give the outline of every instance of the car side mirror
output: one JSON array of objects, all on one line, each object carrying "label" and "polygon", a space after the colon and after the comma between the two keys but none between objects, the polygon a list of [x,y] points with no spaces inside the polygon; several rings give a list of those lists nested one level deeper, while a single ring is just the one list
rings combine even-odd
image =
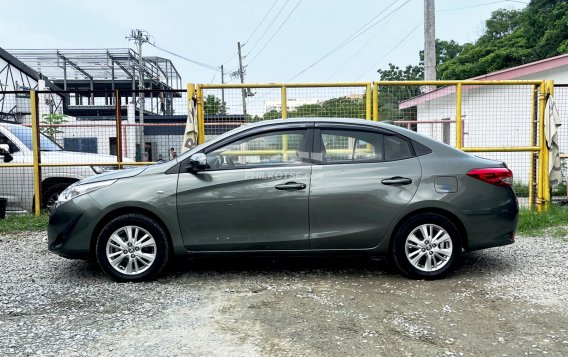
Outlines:
[{"label": "car side mirror", "polygon": [[10,162],[14,159],[10,153],[9,145],[7,144],[0,144],[0,156],[2,156],[4,157],[4,161],[5,163]]},{"label": "car side mirror", "polygon": [[189,158],[190,166],[191,171],[196,171],[205,170],[207,167],[207,158],[205,154],[203,153],[197,153],[193,155]]}]

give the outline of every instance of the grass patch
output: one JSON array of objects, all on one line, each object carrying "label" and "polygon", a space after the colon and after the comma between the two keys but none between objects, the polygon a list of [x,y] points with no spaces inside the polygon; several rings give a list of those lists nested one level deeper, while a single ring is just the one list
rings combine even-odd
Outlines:
[{"label": "grass patch", "polygon": [[42,231],[47,229],[48,219],[48,214],[43,214],[37,217],[33,215],[7,215],[5,219],[0,219],[0,233],[14,233],[26,231]]},{"label": "grass patch", "polygon": [[568,233],[566,226],[568,226],[568,207],[554,205],[550,205],[549,209],[545,212],[541,213],[537,213],[536,210],[531,210],[524,208],[519,211],[518,233],[520,234],[533,236],[542,235],[545,230],[550,231],[551,235],[557,238],[566,239],[566,233]]},{"label": "grass patch", "polygon": [[[519,214],[518,233],[523,235],[536,236],[547,234],[568,242],[568,206],[560,206],[552,204],[547,211],[539,214],[534,210],[530,210],[526,208],[521,208]],[[48,214],[43,214],[37,217],[33,215],[9,215],[4,219],[0,219],[0,233],[14,233],[28,231],[43,231],[47,229],[48,219]]]}]

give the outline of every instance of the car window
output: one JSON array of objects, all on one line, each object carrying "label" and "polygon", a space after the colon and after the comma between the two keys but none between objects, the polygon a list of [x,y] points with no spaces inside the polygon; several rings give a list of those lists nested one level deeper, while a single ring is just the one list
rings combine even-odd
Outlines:
[{"label": "car window", "polygon": [[322,144],[321,160],[325,163],[357,162],[374,161],[379,161],[383,160],[383,134],[374,132],[342,130],[327,130],[323,129],[321,134]]},{"label": "car window", "polygon": [[385,135],[384,140],[385,160],[388,161],[400,160],[412,157],[412,152],[409,145],[408,141],[401,138],[397,136],[391,135]]},{"label": "car window", "polygon": [[[32,130],[30,127],[20,126],[11,126],[7,129],[22,142],[29,150],[33,150],[32,137]],[[40,147],[42,151],[59,151],[63,150],[59,145],[45,135],[40,132]]]},{"label": "car window", "polygon": [[207,156],[208,169],[212,170],[274,166],[289,165],[300,165],[306,163],[309,157],[309,153],[304,150],[307,135],[307,131],[303,130],[290,130],[265,133],[245,138],[231,143],[206,154]]},{"label": "car window", "polygon": [[19,148],[9,139],[1,132],[0,133],[0,144],[7,144],[9,147],[10,153],[14,153],[19,151]]}]

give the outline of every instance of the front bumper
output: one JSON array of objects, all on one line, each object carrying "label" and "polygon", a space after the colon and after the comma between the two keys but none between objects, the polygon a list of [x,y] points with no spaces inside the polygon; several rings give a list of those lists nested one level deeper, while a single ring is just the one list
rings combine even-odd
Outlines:
[{"label": "front bumper", "polygon": [[91,213],[100,211],[93,199],[87,194],[57,205],[51,210],[48,227],[48,250],[54,253],[67,258],[78,259],[85,259],[89,257],[90,253],[91,239],[96,220]]}]

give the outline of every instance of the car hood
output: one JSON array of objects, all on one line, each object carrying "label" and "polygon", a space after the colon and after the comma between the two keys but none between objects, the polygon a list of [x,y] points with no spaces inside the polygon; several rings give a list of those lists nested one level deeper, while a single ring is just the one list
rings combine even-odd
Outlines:
[{"label": "car hood", "polygon": [[109,180],[119,179],[133,177],[138,175],[147,169],[145,165],[144,167],[130,168],[119,170],[113,170],[105,172],[101,174],[91,176],[81,181],[81,184],[85,184]]}]

